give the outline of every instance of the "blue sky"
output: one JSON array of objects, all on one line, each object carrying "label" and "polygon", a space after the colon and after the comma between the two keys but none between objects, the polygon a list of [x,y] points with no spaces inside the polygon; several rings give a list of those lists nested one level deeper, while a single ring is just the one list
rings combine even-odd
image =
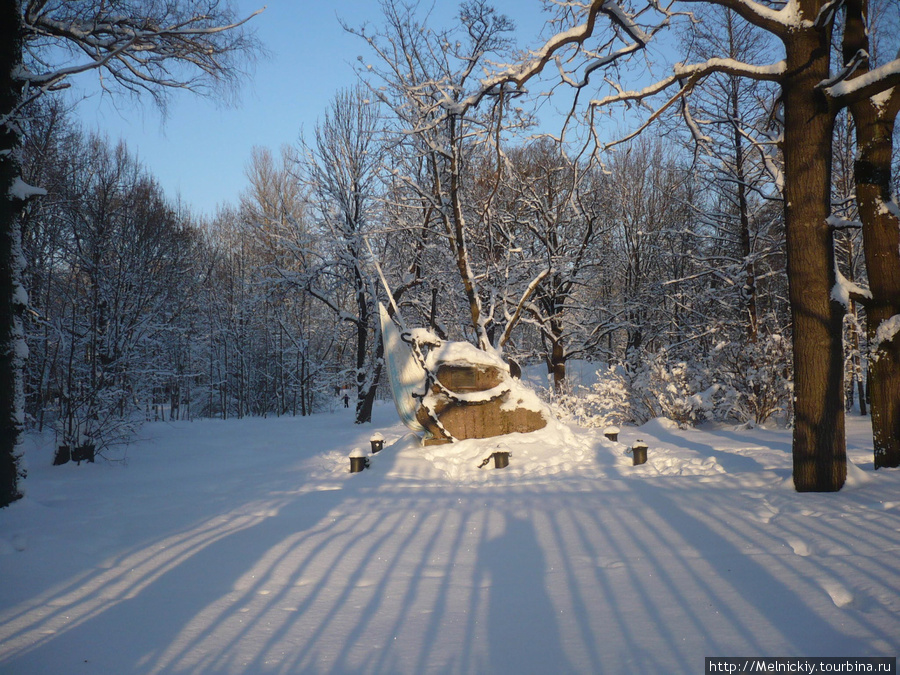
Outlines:
[{"label": "blue sky", "polygon": [[[356,79],[352,66],[358,55],[367,53],[365,43],[342,30],[338,17],[355,26],[363,22],[380,23],[381,10],[376,0],[343,0],[336,2],[313,0],[271,0],[264,12],[253,20],[257,33],[272,56],[257,63],[251,78],[242,88],[237,106],[227,107],[220,102],[181,92],[172,97],[165,123],[149,98],[138,102],[91,95],[78,103],[77,112],[86,128],[106,133],[114,141],[121,137],[160,181],[169,197],[178,195],[199,214],[213,215],[219,204],[236,203],[246,184],[244,173],[253,145],[274,148],[297,142],[301,128],[311,132],[337,90],[352,85]],[[496,0],[494,6],[514,20],[521,36],[532,46],[546,16],[541,13],[539,0]],[[458,1],[435,0],[434,13],[442,23],[456,14]],[[260,8],[265,0],[238,0],[239,9],[247,15]],[[94,86],[89,74],[72,88],[84,95]]]}]

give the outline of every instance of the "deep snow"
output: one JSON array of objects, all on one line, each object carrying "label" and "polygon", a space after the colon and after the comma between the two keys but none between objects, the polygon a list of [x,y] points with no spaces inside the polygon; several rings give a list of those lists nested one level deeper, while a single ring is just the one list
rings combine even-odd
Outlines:
[{"label": "deep snow", "polygon": [[[623,429],[616,445],[597,432],[554,426],[536,433],[424,449],[413,442],[390,403],[377,406],[375,425],[354,426],[350,409],[304,418],[148,424],[123,463],[52,467],[50,442],[29,438],[27,497],[0,512],[0,673],[23,675],[202,673],[701,673],[705,656],[897,656],[900,633],[900,470],[873,471],[869,425],[865,418],[848,418],[851,483],[838,494],[795,494],[790,484],[789,431],[723,427],[684,431],[663,420]],[[348,474],[350,451],[366,447],[372,431],[382,432],[386,445],[363,474]],[[635,468],[623,450],[639,437],[650,445],[648,464]],[[513,452],[508,469],[476,468],[497,448]]]}]

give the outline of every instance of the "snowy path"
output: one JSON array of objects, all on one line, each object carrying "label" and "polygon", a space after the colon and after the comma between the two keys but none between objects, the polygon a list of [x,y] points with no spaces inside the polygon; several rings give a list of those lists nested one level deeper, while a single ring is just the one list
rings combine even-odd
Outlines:
[{"label": "snowy path", "polygon": [[[514,455],[507,470],[476,469],[497,442],[465,442],[450,454],[413,445],[390,407],[379,406],[375,426],[354,428],[346,411],[311,418],[158,424],[145,427],[146,439],[130,449],[128,466],[47,467],[50,448],[34,448],[29,455],[28,497],[0,513],[0,670],[2,675],[304,673],[700,673],[704,656],[896,656],[900,633],[900,472],[873,471],[866,420],[849,419],[851,457],[861,468],[849,489],[833,495],[797,495],[791,488],[788,431],[678,430],[658,421],[622,431],[623,442],[641,438],[650,444],[649,464],[635,468],[620,446],[583,431],[552,430],[537,437],[505,440]],[[363,445],[374,428],[385,433],[386,447],[364,474],[346,474],[348,452]]]}]

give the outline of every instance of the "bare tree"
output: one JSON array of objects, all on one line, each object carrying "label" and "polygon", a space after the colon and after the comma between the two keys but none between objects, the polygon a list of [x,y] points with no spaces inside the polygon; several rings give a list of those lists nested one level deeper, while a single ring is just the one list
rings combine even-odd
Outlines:
[{"label": "bare tree", "polygon": [[[382,346],[376,308],[378,282],[372,267],[366,238],[375,234],[374,227],[377,223],[376,208],[383,152],[381,144],[377,105],[370,103],[363,88],[340,92],[333,101],[324,119],[316,128],[313,145],[306,149],[303,165],[313,207],[317,212],[325,246],[303,254],[316,259],[309,261],[304,286],[308,292],[332,310],[344,321],[352,324],[355,334],[354,378],[356,383],[356,423],[369,423],[382,365]],[[349,306],[340,298],[347,290],[352,299]]]},{"label": "bare tree", "polygon": [[[784,57],[768,62],[741,61],[724,54],[693,63],[676,64],[669,75],[639,90],[631,90],[612,80],[612,92],[591,102],[595,111],[617,103],[646,104],[653,112],[632,136],[643,130],[667,108],[681,104],[687,125],[699,140],[704,137],[685,102],[700,81],[716,73],[774,83],[779,87],[778,110],[772,116],[780,122],[779,144],[784,160],[782,176],[788,274],[793,333],[795,420],[793,436],[794,481],[797,491],[829,491],[841,488],[847,474],[843,408],[842,306],[831,293],[838,281],[835,270],[833,233],[830,226],[832,146],[835,115],[841,108],[886,92],[900,82],[900,57],[860,77],[850,77],[865,60],[859,51],[834,74],[831,67],[831,41],[840,3],[833,0],[684,0],[666,5],[651,1],[631,8],[615,0],[594,0],[587,4],[559,3],[570,23],[524,61],[484,80],[482,91],[495,87],[500,81],[522,86],[555,58],[564,80],[581,90],[588,84],[593,73],[645,49],[656,33],[673,21],[677,7],[716,6],[732,9],[742,20],[775,37],[782,45]],[[609,19],[609,31],[602,31],[597,19],[602,15]],[[664,94],[664,102],[651,107],[653,97]]]},{"label": "bare tree", "polygon": [[[747,340],[756,341],[759,330],[759,312],[756,268],[759,256],[759,215],[766,210],[767,185],[769,179],[753,151],[754,142],[758,142],[760,122],[766,111],[758,103],[770,98],[772,88],[768,83],[747,79],[731,73],[714,73],[694,89],[691,102],[694,115],[707,140],[699,147],[708,167],[709,187],[720,198],[716,204],[716,214],[712,218],[722,239],[721,254],[740,261],[740,269],[724,269],[718,264],[718,271],[729,276],[740,291],[736,304],[744,322]],[[712,5],[699,7],[682,40],[687,55],[701,59],[715,58],[724,55],[731,59],[758,62],[773,49],[770,35],[747,23],[728,7]]]},{"label": "bare tree", "polygon": [[218,0],[159,2],[151,0],[128,0],[124,2],[40,0],[4,0],[0,9],[0,180],[0,402],[0,506],[19,498],[17,446],[23,425],[22,370],[25,353],[21,321],[28,297],[20,283],[21,235],[17,219],[26,201],[36,193],[21,181],[16,151],[21,141],[21,116],[27,104],[46,92],[65,87],[69,77],[91,71],[102,71],[118,92],[148,93],[161,105],[171,89],[204,90],[217,83],[234,81],[243,58],[253,53],[258,46],[228,6]]},{"label": "bare tree", "polygon": [[[495,11],[483,0],[462,3],[456,27],[437,31],[419,19],[416,4],[406,5],[396,0],[382,1],[386,24],[378,32],[347,28],[367,41],[375,57],[375,64],[366,63],[363,69],[372,97],[382,101],[395,117],[394,149],[398,159],[392,168],[394,178],[416,193],[439,224],[463,289],[468,317],[475,341],[481,349],[493,349],[492,339],[509,332],[492,327],[494,311],[508,294],[484,289],[481,284],[488,276],[489,259],[477,270],[476,247],[490,256],[491,245],[474,239],[491,237],[491,203],[504,172],[501,146],[507,133],[527,122],[508,102],[517,94],[501,86],[484,89],[477,77],[493,58],[506,54],[510,47],[511,20]],[[510,314],[516,321],[538,283],[528,283],[519,293],[518,309]],[[491,156],[496,169],[478,177],[473,169],[479,158]],[[472,204],[477,191],[476,182],[487,174],[490,178],[481,203]]]},{"label": "bare tree", "polygon": [[[534,278],[538,280],[531,301],[524,303],[525,317],[522,321],[537,329],[545,346],[545,359],[556,389],[562,387],[566,374],[566,361],[571,358],[591,354],[613,325],[615,321],[603,321],[596,315],[591,318],[585,288],[588,283],[601,284],[598,259],[609,252],[602,244],[608,242],[613,220],[611,205],[610,183],[597,166],[570,158],[559,145],[546,138],[509,152],[511,185],[504,190],[511,193],[508,208],[510,223],[501,228],[498,239],[512,249],[522,249],[523,255],[514,258],[509,266],[520,270],[510,287],[525,289]],[[516,311],[519,298],[514,296],[508,302],[508,313]],[[513,328],[515,323],[508,318],[507,329]]]},{"label": "bare tree", "polygon": [[305,293],[297,293],[296,288],[286,281],[304,273],[310,261],[310,254],[297,251],[294,244],[308,230],[306,195],[293,170],[296,163],[296,151],[289,146],[283,146],[278,159],[267,149],[254,147],[246,172],[251,186],[241,198],[241,218],[250,230],[255,241],[258,283],[263,291],[262,324],[264,347],[273,344],[273,353],[266,353],[262,363],[271,391],[263,410],[274,410],[280,415],[292,410],[306,414],[311,393],[305,373],[310,371],[310,342],[304,337],[308,329],[311,298]]}]

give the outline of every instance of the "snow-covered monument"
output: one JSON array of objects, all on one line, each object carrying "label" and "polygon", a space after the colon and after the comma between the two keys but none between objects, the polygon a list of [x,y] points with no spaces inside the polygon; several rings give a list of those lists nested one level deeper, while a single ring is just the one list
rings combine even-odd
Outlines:
[{"label": "snow-covered monument", "polygon": [[531,390],[510,374],[509,365],[495,352],[484,351],[466,342],[444,342],[425,329],[399,330],[389,317],[385,308],[380,306],[385,356],[395,403],[402,421],[413,431],[424,432],[423,443],[427,446],[474,438],[486,438],[517,432],[525,433],[544,428],[547,423],[548,410]]}]

